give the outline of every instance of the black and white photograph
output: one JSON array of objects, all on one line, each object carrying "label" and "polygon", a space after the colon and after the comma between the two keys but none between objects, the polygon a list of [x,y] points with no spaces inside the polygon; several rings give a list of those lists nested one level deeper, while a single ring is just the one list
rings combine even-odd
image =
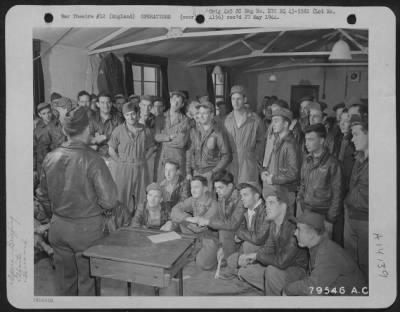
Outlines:
[{"label": "black and white photograph", "polygon": [[[376,52],[381,29],[390,29],[391,25],[368,25],[370,11],[304,7],[203,7],[198,11],[175,6],[165,10],[147,7],[138,13],[132,5],[118,11],[77,6],[75,10],[51,7],[35,11],[38,18],[28,22],[24,46],[29,48],[25,64],[31,68],[21,87],[28,86],[32,92],[26,95],[24,118],[34,133],[24,133],[25,146],[8,148],[23,151],[24,163],[19,169],[25,181],[19,200],[29,204],[16,210],[8,204],[8,285],[13,289],[23,282],[33,293],[33,303],[50,308],[84,298],[90,307],[104,297],[127,298],[120,307],[167,307],[162,300],[174,299],[169,307],[191,305],[184,297],[199,298],[202,306],[235,307],[278,307],[327,305],[311,298],[322,296],[344,307],[364,307],[382,292],[382,285],[395,288],[395,254],[388,249],[396,244],[395,170],[388,165],[395,163],[395,97],[394,70],[394,45],[383,60]],[[396,289],[391,289],[378,305],[389,304]],[[377,20],[388,16],[388,11],[378,9]],[[299,22],[318,15],[314,24]],[[97,307],[113,306],[110,298]],[[7,79],[7,89],[19,79]],[[17,118],[18,111],[11,108],[12,117]],[[9,301],[15,302],[8,289]]]}]

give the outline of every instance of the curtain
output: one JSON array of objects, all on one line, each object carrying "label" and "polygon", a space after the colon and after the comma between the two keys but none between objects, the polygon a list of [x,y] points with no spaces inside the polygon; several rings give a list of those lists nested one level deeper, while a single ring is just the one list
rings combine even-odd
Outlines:
[{"label": "curtain", "polygon": [[232,73],[231,68],[225,67],[223,67],[222,70],[224,74],[225,80],[224,90],[225,100],[226,105],[228,109],[228,111],[231,111],[232,109],[231,105],[230,92],[232,85]]},{"label": "curtain", "polygon": [[36,115],[36,108],[38,104],[45,101],[44,90],[44,81],[42,63],[40,55],[41,49],[41,43],[39,39],[33,39],[33,101],[34,106],[33,111]]},{"label": "curtain", "polygon": [[169,107],[169,99],[168,76],[168,59],[163,57],[152,56],[139,54],[134,54],[130,53],[124,55],[125,71],[125,81],[127,93],[128,95],[136,93],[135,92],[133,84],[133,79],[132,64],[135,63],[146,65],[146,64],[159,66],[161,74],[161,97],[165,100],[166,109],[170,108]]},{"label": "curtain", "polygon": [[101,60],[99,54],[94,54],[96,55],[90,55],[89,58],[88,65],[86,73],[85,90],[91,94],[96,93],[94,94],[98,94],[98,88],[97,79]]},{"label": "curtain", "polygon": [[212,78],[213,70],[215,66],[213,65],[209,65],[207,66],[206,67],[206,81],[207,91],[209,98],[210,102],[215,104],[215,93],[213,80]]}]

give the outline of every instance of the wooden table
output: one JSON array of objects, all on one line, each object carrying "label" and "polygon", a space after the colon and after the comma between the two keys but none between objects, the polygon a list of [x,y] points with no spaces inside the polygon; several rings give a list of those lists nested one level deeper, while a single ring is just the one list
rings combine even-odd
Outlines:
[{"label": "wooden table", "polygon": [[159,288],[167,287],[172,277],[178,277],[179,281],[179,295],[183,297],[183,269],[186,264],[194,246],[195,236],[178,233],[183,238],[161,243],[152,243],[147,236],[162,233],[161,231],[127,227],[120,229],[106,237],[98,244],[87,249],[83,254],[90,258],[90,265],[91,275],[95,277],[96,283],[96,295],[101,296],[101,278],[109,278],[128,282],[128,295],[132,295],[132,283],[142,284],[146,285],[153,286],[155,290],[155,295],[159,295]]}]

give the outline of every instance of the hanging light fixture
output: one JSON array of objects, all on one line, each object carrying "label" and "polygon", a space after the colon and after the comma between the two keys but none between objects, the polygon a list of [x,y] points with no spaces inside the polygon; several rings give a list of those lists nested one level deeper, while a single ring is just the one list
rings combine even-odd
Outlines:
[{"label": "hanging light fixture", "polygon": [[277,76],[275,74],[271,74],[269,78],[269,82],[276,82],[277,80]]},{"label": "hanging light fixture", "polygon": [[336,61],[336,60],[340,61],[347,60],[352,60],[352,58],[349,46],[346,41],[345,41],[341,38],[334,44],[328,59],[331,61]]}]

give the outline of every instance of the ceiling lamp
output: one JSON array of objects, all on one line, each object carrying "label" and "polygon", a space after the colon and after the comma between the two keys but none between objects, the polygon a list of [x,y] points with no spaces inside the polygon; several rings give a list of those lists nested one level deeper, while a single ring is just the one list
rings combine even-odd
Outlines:
[{"label": "ceiling lamp", "polygon": [[347,60],[351,60],[352,58],[349,46],[343,39],[339,39],[333,46],[333,47],[329,56],[329,60],[332,61],[336,61],[336,60],[340,61]]},{"label": "ceiling lamp", "polygon": [[277,76],[275,74],[271,74],[269,78],[269,82],[276,82],[277,80]]}]

